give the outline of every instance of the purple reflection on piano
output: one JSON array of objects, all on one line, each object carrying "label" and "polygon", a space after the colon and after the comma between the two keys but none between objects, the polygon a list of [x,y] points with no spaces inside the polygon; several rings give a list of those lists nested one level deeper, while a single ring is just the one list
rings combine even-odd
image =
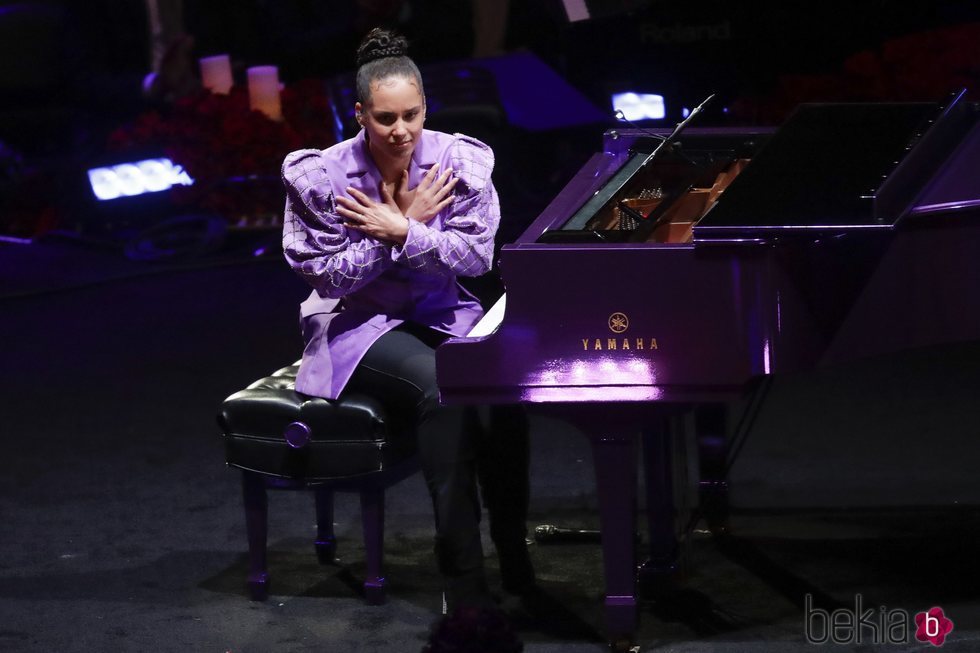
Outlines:
[{"label": "purple reflection on piano", "polygon": [[538,369],[529,374],[521,396],[522,401],[537,403],[563,401],[650,401],[660,399],[662,390],[655,386],[657,377],[654,361],[630,357],[605,356],[592,359],[556,359],[547,361]]}]

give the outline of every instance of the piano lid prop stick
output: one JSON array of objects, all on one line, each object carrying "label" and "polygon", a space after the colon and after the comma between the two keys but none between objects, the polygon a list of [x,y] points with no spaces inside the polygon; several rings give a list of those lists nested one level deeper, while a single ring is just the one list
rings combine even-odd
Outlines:
[{"label": "piano lid prop stick", "polygon": [[643,127],[638,125],[626,117],[625,113],[620,109],[616,109],[613,115],[616,120],[627,123],[627,124],[641,132],[660,141],[667,140],[664,136],[656,133]]},{"label": "piano lid prop stick", "polygon": [[715,94],[711,94],[704,100],[683,120],[679,123],[668,137],[660,142],[656,149],[651,153],[643,163],[641,167],[646,165],[657,156],[661,149],[666,148],[673,144],[677,137],[697,115],[705,109],[715,96]]}]

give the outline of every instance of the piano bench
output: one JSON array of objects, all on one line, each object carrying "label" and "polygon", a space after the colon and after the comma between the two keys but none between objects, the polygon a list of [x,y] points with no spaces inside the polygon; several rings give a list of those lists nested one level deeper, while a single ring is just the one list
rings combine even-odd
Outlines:
[{"label": "piano bench", "polygon": [[223,434],[227,465],[241,469],[249,556],[247,584],[252,600],[264,600],[268,597],[269,576],[267,568],[267,489],[307,489],[315,492],[317,528],[316,552],[321,565],[335,562],[336,540],[333,529],[333,496],[335,491],[352,491],[360,494],[367,574],[363,589],[369,604],[384,603],[383,545],[385,489],[417,471],[415,433],[393,431],[382,405],[370,396],[351,394],[332,400],[298,394],[294,388],[298,365],[291,365],[258,380],[223,401],[218,418]]}]

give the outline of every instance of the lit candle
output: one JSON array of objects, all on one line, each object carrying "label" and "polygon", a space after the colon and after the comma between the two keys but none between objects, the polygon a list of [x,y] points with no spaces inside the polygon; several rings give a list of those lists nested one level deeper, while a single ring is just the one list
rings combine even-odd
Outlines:
[{"label": "lit candle", "polygon": [[200,70],[203,87],[216,94],[228,94],[233,84],[233,80],[232,75],[229,55],[225,54],[207,57],[199,59]]},{"label": "lit candle", "polygon": [[262,112],[272,119],[278,121],[282,120],[282,115],[278,74],[278,69],[274,66],[259,66],[248,68],[247,72],[250,108]]}]

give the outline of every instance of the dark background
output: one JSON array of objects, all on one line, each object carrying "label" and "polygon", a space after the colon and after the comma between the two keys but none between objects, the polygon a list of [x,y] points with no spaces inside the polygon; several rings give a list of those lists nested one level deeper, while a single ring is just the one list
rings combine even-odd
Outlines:
[{"label": "dark background", "polygon": [[[610,96],[628,90],[664,95],[667,116],[646,125],[667,128],[712,92],[717,96],[699,123],[779,125],[801,101],[940,101],[962,86],[974,97],[980,84],[980,7],[967,1],[913,2],[871,0],[792,3],[767,0],[752,2],[629,0],[587,3],[593,18],[571,24],[558,0],[510,1],[505,28],[495,53],[529,52],[550,66],[569,88],[594,107],[591,120],[569,125],[568,109],[530,79],[515,93],[547,123],[553,115],[554,129],[498,131],[494,149],[524,185],[509,196],[521,200],[517,212],[534,216],[600,144],[601,131],[614,125]],[[143,96],[140,85],[150,66],[145,7],[142,2],[42,2],[0,2],[0,232],[28,237],[56,229],[78,230],[85,221],[81,170],[106,162],[109,134],[151,110],[167,115],[172,103]],[[435,66],[481,64],[473,56],[477,41],[472,3],[453,0],[252,0],[229,5],[212,0],[184,2],[183,23],[195,42],[185,68],[195,76],[198,57],[229,52],[237,85],[243,87],[248,66],[274,64],[287,87],[307,80],[322,85],[343,112],[352,101],[329,82],[352,74],[356,45],[371,26],[384,25],[402,30],[411,40],[411,53],[432,79]],[[429,98],[434,107],[444,101],[433,84]],[[478,126],[451,123],[446,128],[478,131]],[[504,229],[511,240],[525,222]],[[261,173],[278,178],[277,164]]]},{"label": "dark background", "polygon": [[[691,107],[711,92],[719,94],[716,110],[742,99],[768,96],[779,91],[782,76],[839,75],[847,59],[860,52],[881,52],[882,45],[914,34],[937,33],[943,41],[942,30],[976,24],[980,17],[976,4],[967,1],[907,2],[888,0],[789,2],[762,0],[751,2],[640,0],[589,3],[594,19],[569,24],[558,0],[511,1],[502,51],[526,49],[534,52],[601,108],[608,109],[610,93],[625,90],[662,93],[666,97],[669,121],[679,120],[681,107]],[[0,67],[0,93],[3,103],[0,139],[31,151],[63,150],[67,145],[99,147],[103,130],[142,110],[138,83],[149,69],[145,11],[141,2],[0,2],[3,58]],[[228,4],[210,0],[184,3],[184,24],[195,40],[194,57],[230,52],[240,83],[246,66],[276,64],[285,83],[305,78],[324,78],[353,69],[355,44],[370,26],[382,24],[399,28],[412,40],[411,54],[421,63],[468,59],[474,50],[473,12],[469,3],[448,0],[366,1],[252,1]],[[977,78],[976,57],[943,58],[936,43],[923,41],[914,55],[940,83]],[[745,111],[738,122],[781,117]],[[31,19],[15,16],[26,5],[39,8]],[[892,88],[893,99],[908,99],[909,88]],[[552,110],[543,97],[541,111]]]},{"label": "dark background", "polygon": [[[246,548],[238,473],[226,468],[215,416],[223,397],[300,356],[297,304],[309,292],[282,261],[277,228],[229,231],[215,249],[151,261],[126,256],[125,238],[58,217],[102,218],[77,188],[87,165],[106,157],[106,134],[149,109],[168,110],[139,94],[148,63],[143,3],[106,1],[0,3],[0,353],[0,651],[417,651],[439,609],[439,582],[431,556],[431,512],[421,478],[410,478],[389,493],[386,546],[392,602],[381,608],[366,607],[355,589],[363,569],[356,499],[341,499],[336,516],[343,566],[320,568],[312,552],[312,497],[280,492],[270,500],[272,597],[264,604],[248,602],[244,590]],[[975,651],[980,625],[975,579],[980,489],[976,486],[980,349],[975,341],[775,378],[732,475],[733,527],[741,545],[725,550],[697,530],[687,546],[681,589],[667,597],[642,601],[642,650],[812,651],[802,632],[805,594],[829,608],[850,608],[859,592],[870,606],[916,611],[940,604],[957,624],[946,650]],[[603,112],[613,91],[661,92],[668,105],[667,127],[710,92],[720,94],[705,122],[778,124],[798,100],[937,100],[957,86],[980,89],[976,2],[788,2],[590,1],[594,20],[569,25],[556,1],[512,2],[503,51],[530,50]],[[248,65],[277,64],[286,84],[350,73],[355,43],[379,21],[405,30],[423,67],[470,59],[475,44],[470,4],[453,0],[399,2],[220,2],[185,2],[185,23],[197,40],[194,57],[231,52],[239,84]],[[506,212],[501,241],[514,239],[598,146],[610,120],[532,132],[514,129],[498,154],[498,171],[516,171],[499,184]],[[563,609],[536,623],[517,622],[529,652],[602,651],[601,568],[598,546],[531,546],[541,585]],[[532,522],[594,528],[597,518],[588,440],[558,419],[532,419]],[[139,207],[144,226],[170,215],[166,204]],[[543,116],[563,112],[544,94],[536,100]]]}]

